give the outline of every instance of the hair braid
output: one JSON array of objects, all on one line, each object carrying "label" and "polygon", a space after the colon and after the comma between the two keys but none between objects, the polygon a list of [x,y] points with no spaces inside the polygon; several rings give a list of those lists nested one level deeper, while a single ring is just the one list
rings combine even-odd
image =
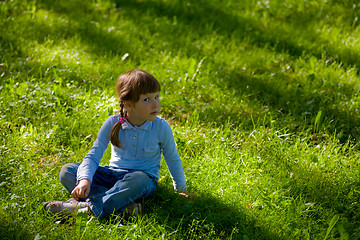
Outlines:
[{"label": "hair braid", "polygon": [[[111,135],[110,139],[112,144],[116,147],[121,148],[122,146],[120,141],[119,140],[119,133],[122,125],[120,121],[114,125],[114,126],[111,131]],[[120,99],[120,116],[123,117],[124,117],[124,105],[122,101]]]},{"label": "hair braid", "polygon": [[124,111],[123,108],[124,110],[124,105],[123,101],[120,101],[120,113],[121,117],[125,117],[124,115]]}]

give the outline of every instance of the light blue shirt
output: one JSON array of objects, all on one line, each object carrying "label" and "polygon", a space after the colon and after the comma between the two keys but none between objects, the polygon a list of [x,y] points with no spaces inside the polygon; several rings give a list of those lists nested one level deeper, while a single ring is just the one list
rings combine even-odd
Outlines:
[{"label": "light blue shirt", "polygon": [[[162,117],[158,117],[153,121],[148,121],[139,127],[133,126],[127,121],[122,124],[119,134],[119,139],[122,146],[121,150],[111,144],[111,153],[110,166],[123,169],[140,170],[158,179],[161,162],[161,150],[164,156],[165,161],[173,181],[174,187],[177,191],[182,191],[186,190],[186,182],[182,164],[179,154],[178,154],[170,125]],[[111,130],[115,123],[119,121],[119,114],[109,117],[103,124],[92,147],[79,167],[77,174],[77,180],[86,179],[92,180],[96,170],[99,165],[104,153],[108,146],[110,141]]]}]

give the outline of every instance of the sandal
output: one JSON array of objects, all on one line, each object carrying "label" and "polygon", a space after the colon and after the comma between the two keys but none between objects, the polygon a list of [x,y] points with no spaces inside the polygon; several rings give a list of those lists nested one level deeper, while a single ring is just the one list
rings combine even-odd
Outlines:
[{"label": "sandal", "polygon": [[87,203],[78,201],[77,199],[72,198],[67,201],[66,202],[53,200],[43,203],[44,209],[48,212],[54,214],[65,215],[69,215],[72,213],[85,212],[89,211],[88,205]]}]

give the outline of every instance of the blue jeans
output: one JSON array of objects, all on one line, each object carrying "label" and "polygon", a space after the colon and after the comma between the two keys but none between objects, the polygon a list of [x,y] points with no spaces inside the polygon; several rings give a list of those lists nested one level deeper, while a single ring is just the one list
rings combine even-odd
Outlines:
[{"label": "blue jeans", "polygon": [[[149,196],[155,192],[157,188],[157,179],[141,171],[121,169],[109,166],[99,166],[94,175],[89,194],[87,198],[81,200],[87,202],[95,216],[100,219],[105,217],[113,213],[118,210],[130,205],[135,201],[143,197]],[[63,166],[60,175],[60,180],[69,193],[76,187],[77,177],[77,170],[80,164],[78,163],[70,163]]]}]

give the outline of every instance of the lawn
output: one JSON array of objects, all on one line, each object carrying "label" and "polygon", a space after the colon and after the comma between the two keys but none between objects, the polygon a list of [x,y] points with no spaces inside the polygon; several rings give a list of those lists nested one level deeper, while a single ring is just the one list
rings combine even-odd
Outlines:
[{"label": "lawn", "polygon": [[[360,113],[360,4],[353,0],[275,0],[271,1],[203,0],[188,1],[174,0],[67,0],[1,0],[0,6],[0,239],[278,239],[360,239]],[[42,202],[54,199],[65,200],[70,197],[59,181],[59,171],[65,163],[80,162],[92,145],[103,122],[118,110],[115,88],[116,77],[133,68],[147,70],[161,82],[162,116],[170,123],[185,170],[189,191],[199,196],[192,199],[182,198],[173,191],[172,182],[164,161],[160,170],[159,191],[151,197],[143,200],[145,214],[140,217],[112,216],[104,221],[80,215],[63,220],[50,216],[43,211]],[[111,153],[107,150],[101,164],[106,166]]]}]

